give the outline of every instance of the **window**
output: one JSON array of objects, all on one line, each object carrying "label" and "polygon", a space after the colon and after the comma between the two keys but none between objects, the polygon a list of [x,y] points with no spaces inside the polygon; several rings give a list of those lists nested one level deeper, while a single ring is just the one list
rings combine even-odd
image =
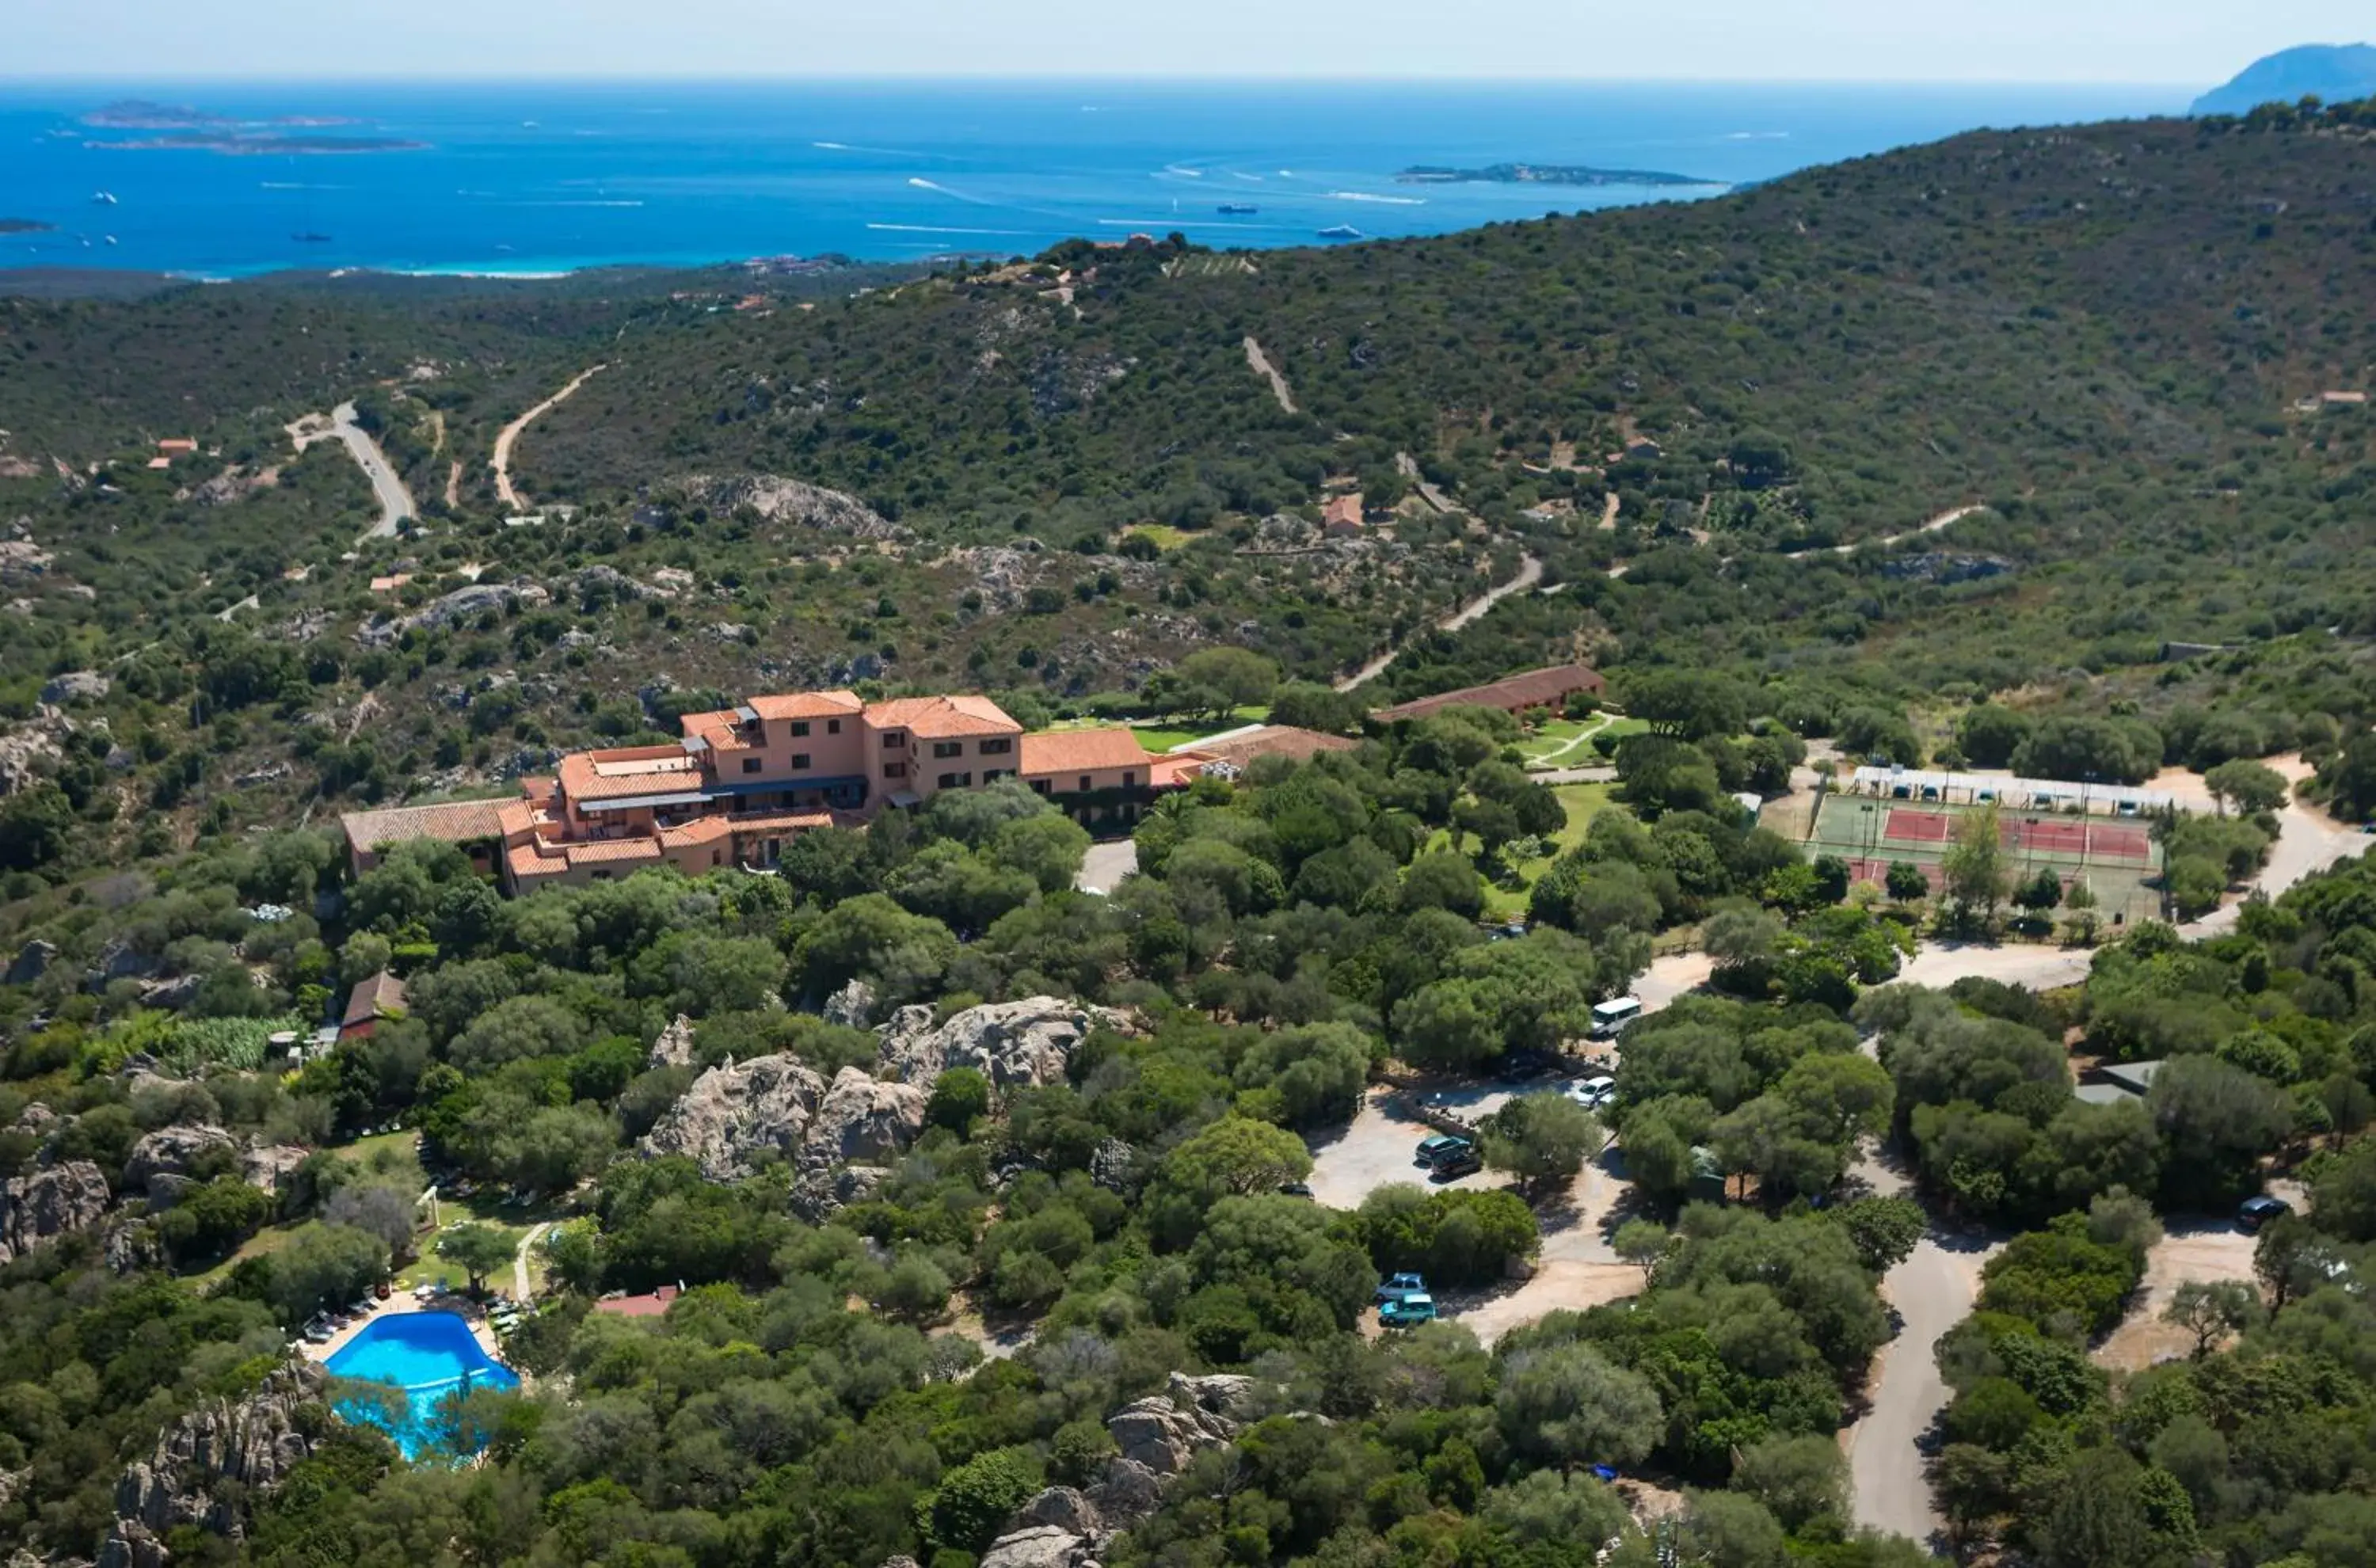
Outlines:
[{"label": "window", "polygon": [[986,785],[992,783],[1013,771],[1011,770],[984,769],[980,779]]},{"label": "window", "polygon": [[885,750],[893,750],[904,748],[908,738],[904,731],[894,731],[885,733],[881,740]]},{"label": "window", "polygon": [[839,734],[841,731],[841,720],[838,719],[832,719],[827,721],[827,734]]},{"label": "window", "polygon": [[1013,739],[1006,737],[998,737],[981,741],[979,749],[982,755],[1001,755],[1012,754],[1014,747]]},{"label": "window", "polygon": [[1090,791],[1093,786],[1091,775],[1080,775],[1078,780],[1078,791],[1083,792]]},{"label": "window", "polygon": [[756,757],[744,757],[741,763],[741,771],[746,775],[760,773],[763,764],[763,759]]},{"label": "window", "polygon": [[810,722],[795,720],[790,723],[790,733],[793,738],[805,738],[811,733]]},{"label": "window", "polygon": [[905,762],[891,762],[884,765],[882,777],[892,779],[902,778],[906,776],[908,769]]},{"label": "window", "polygon": [[1136,776],[1135,771],[1125,771],[1123,776],[1123,787],[1126,789],[1136,787]]},{"label": "window", "polygon": [[963,743],[959,742],[935,742],[933,746],[933,755],[936,758],[952,758],[963,755]]},{"label": "window", "polygon": [[808,769],[811,766],[811,754],[794,754],[790,760],[790,766],[796,771]]},{"label": "window", "polygon": [[958,788],[969,786],[972,780],[970,773],[956,773],[953,772],[940,775],[937,783],[939,788],[947,789]]},{"label": "window", "polygon": [[1050,780],[1042,778],[1030,781],[1030,788],[1035,791],[1044,796],[1051,792],[1051,785]]}]

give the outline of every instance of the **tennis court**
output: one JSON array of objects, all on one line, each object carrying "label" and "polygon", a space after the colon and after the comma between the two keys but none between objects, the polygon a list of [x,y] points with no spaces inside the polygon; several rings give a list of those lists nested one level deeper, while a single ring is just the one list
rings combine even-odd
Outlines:
[{"label": "tennis court", "polygon": [[[2083,878],[2096,896],[2104,921],[2122,924],[2160,915],[2160,894],[2150,885],[2160,873],[2160,852],[2146,827],[2135,822],[2007,807],[2000,809],[2000,834],[2015,883],[2032,880],[2041,869],[2054,870],[2067,888]],[[1943,884],[1942,864],[1955,838],[1961,819],[1983,808],[1940,802],[1914,805],[1856,794],[1827,793],[1823,798],[1803,848],[1810,858],[1831,853],[1848,861],[1853,879],[1883,885],[1892,863],[1912,863],[1939,889]]]},{"label": "tennis court", "polygon": [[[2001,814],[2000,838],[2008,849],[2035,851],[2042,856],[2063,856],[2140,865],[2151,863],[2155,854],[2149,831],[2136,826],[2017,814],[2007,810]],[[1889,807],[1882,832],[1882,842],[1942,846],[1954,840],[1957,812],[1950,809]]]}]

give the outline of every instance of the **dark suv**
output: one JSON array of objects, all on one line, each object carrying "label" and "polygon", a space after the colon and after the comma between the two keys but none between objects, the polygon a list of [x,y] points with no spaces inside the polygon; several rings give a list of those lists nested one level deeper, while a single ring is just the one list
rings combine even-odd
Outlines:
[{"label": "dark suv", "polygon": [[2245,1200],[2239,1206],[2237,1215],[2239,1228],[2249,1233],[2256,1233],[2269,1223],[2292,1212],[2291,1206],[2283,1200],[2265,1194],[2260,1194]]}]

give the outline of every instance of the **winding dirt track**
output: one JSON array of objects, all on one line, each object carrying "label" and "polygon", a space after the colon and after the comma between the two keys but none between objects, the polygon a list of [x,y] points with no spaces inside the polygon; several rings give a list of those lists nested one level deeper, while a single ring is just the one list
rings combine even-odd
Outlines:
[{"label": "winding dirt track", "polygon": [[[1543,563],[1532,556],[1527,556],[1516,575],[1507,581],[1490,588],[1436,624],[1438,630],[1457,631],[1475,622],[1507,596],[1534,587],[1543,576]],[[1401,649],[1399,645],[1378,654],[1353,673],[1334,683],[1336,691],[1349,692],[1379,675],[1392,664]]]},{"label": "winding dirt track", "polygon": [[500,500],[515,510],[524,509],[525,504],[513,484],[510,476],[510,460],[517,439],[529,424],[572,396],[593,375],[606,368],[606,363],[598,363],[582,372],[551,397],[529,410],[499,433],[493,447],[493,463]]},{"label": "winding dirt track", "polygon": [[1285,376],[1269,360],[1258,340],[1249,334],[1242,341],[1249,366],[1267,382],[1280,408],[1287,413],[1293,414],[1299,411]]}]

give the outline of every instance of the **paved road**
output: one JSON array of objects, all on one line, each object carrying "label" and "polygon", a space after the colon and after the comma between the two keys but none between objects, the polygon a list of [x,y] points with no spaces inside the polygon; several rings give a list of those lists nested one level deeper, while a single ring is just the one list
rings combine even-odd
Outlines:
[{"label": "paved road", "polygon": [[1093,843],[1087,850],[1075,885],[1079,891],[1107,895],[1123,877],[1136,872],[1135,842],[1130,838],[1114,841]]},{"label": "paved road", "polygon": [[582,372],[550,398],[531,408],[500,431],[493,448],[493,462],[499,496],[504,503],[515,510],[523,510],[525,504],[512,484],[509,471],[511,456],[518,436],[533,422],[573,395],[593,375],[606,368],[606,364],[598,363]]},{"label": "paved road", "polygon": [[378,522],[362,536],[366,539],[396,536],[401,524],[418,516],[412,498],[373,437],[356,423],[357,409],[351,401],[339,404],[332,412],[328,430],[308,424],[319,415],[310,415],[288,428],[300,453],[315,441],[335,434],[347,447],[370,481],[381,510]]},{"label": "paved road", "polygon": [[1899,1318],[1898,1336],[1882,1350],[1869,1414],[1841,1434],[1849,1457],[1855,1521],[1928,1544],[1944,1527],[1926,1477],[1921,1440],[1950,1396],[1936,1363],[1935,1348],[1941,1337],[1969,1313],[1977,1293],[1979,1270],[1995,1250],[1932,1230],[1919,1241],[1907,1260],[1884,1276],[1881,1292]]},{"label": "paved road", "polygon": [[[1541,561],[1530,555],[1524,558],[1517,573],[1510,580],[1490,588],[1436,624],[1439,629],[1455,632],[1469,625],[1511,594],[1530,588],[1540,581],[1544,568]],[[1401,649],[1398,644],[1373,658],[1350,675],[1335,682],[1335,690],[1348,693],[1389,669]]]},{"label": "paved road", "polygon": [[[1934,1507],[1919,1443],[1950,1396],[1932,1354],[1940,1337],[1969,1313],[1977,1294],[1978,1273],[1996,1245],[1934,1228],[1883,1282],[1882,1292],[1901,1319],[1898,1335],[1881,1354],[1869,1412],[1842,1436],[1849,1454],[1856,1522],[1929,1542],[1943,1525]],[[2032,989],[2051,989],[2085,980],[2093,954],[2044,945],[1924,942],[1900,972],[1903,980],[1941,988],[1966,976],[1980,976]],[[2372,840],[2311,806],[2291,802],[2280,812],[2284,833],[2257,885],[2274,897],[2316,872],[2365,851]],[[1634,984],[1649,1013],[1706,982],[1711,967],[1705,954],[1662,956]],[[2215,1259],[2173,1254],[2165,1266],[2174,1277],[2219,1277],[2250,1251],[2208,1241]],[[2189,937],[2209,936],[2233,926],[2239,907],[2233,903],[2180,930]],[[1883,1193],[1905,1190],[1903,1173],[1869,1158],[1858,1172]],[[2272,765],[2297,781],[2309,771],[2298,758],[2272,758]]]}]

